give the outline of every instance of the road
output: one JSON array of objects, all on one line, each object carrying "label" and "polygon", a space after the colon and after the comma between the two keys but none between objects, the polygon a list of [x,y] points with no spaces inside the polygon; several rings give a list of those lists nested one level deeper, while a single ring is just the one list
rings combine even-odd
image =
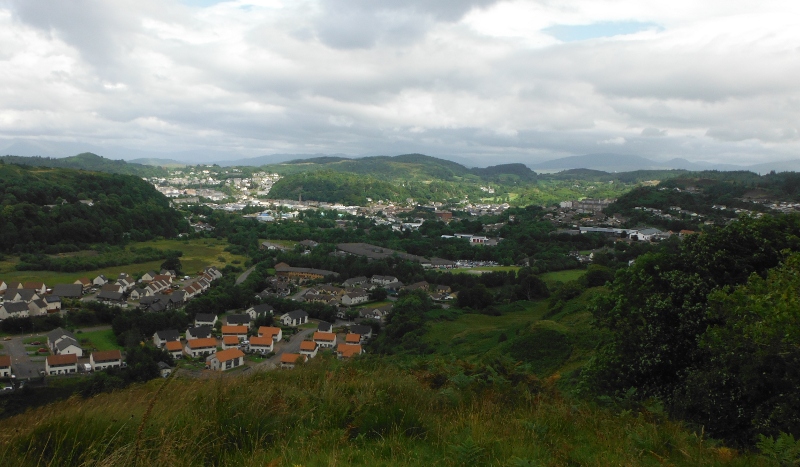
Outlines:
[{"label": "road", "polygon": [[[5,351],[11,358],[13,372],[18,380],[23,379],[36,378],[40,376],[39,371],[45,369],[44,361],[37,362],[33,362],[25,349],[23,339],[28,336],[12,337],[11,341],[2,341]],[[46,347],[46,344],[41,345]]]},{"label": "road", "polygon": [[266,370],[278,367],[280,363],[280,358],[283,353],[299,353],[300,345],[307,337],[317,331],[316,327],[309,329],[304,329],[292,336],[290,340],[280,342],[275,345],[275,351],[276,355],[258,364],[254,369],[259,370]]},{"label": "road", "polygon": [[239,285],[245,281],[250,274],[251,273],[255,270],[256,266],[254,266],[243,272],[237,279],[236,278],[235,285]]}]

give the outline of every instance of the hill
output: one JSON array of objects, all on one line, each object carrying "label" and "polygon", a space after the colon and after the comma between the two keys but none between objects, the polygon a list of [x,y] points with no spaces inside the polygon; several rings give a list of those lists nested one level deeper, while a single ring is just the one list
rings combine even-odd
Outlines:
[{"label": "hill", "polygon": [[159,168],[144,165],[136,163],[131,163],[120,160],[113,160],[102,157],[92,153],[84,153],[73,156],[64,158],[36,157],[24,157],[7,155],[0,157],[0,161],[6,163],[39,167],[66,168],[111,173],[116,174],[135,175],[141,177],[165,175],[165,171]]},{"label": "hill", "polygon": [[65,251],[93,243],[121,243],[126,240],[147,240],[158,236],[173,237],[184,228],[182,216],[170,207],[169,201],[150,184],[135,176],[82,171],[69,169],[37,168],[0,163],[0,201],[5,207],[0,213],[0,250],[41,253],[47,250]]},{"label": "hill", "polygon": [[170,168],[184,167],[188,165],[187,163],[172,159],[150,158],[141,158],[139,159],[134,159],[127,162],[130,164],[136,164],[148,166],[152,166]]}]

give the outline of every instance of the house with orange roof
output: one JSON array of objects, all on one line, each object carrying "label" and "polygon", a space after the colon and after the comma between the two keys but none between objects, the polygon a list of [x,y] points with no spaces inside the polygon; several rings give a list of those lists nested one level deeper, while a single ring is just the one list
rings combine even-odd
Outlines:
[{"label": "house with orange roof", "polygon": [[222,343],[222,349],[225,350],[232,348],[238,348],[240,341],[238,337],[234,335],[227,335],[223,336]]},{"label": "house with orange roof", "polygon": [[11,357],[7,355],[0,355],[0,377],[5,378],[11,377],[12,370],[11,367]]},{"label": "house with orange roof", "polygon": [[318,331],[313,334],[313,340],[319,347],[326,348],[333,348],[336,344],[336,336],[334,333],[320,332]]},{"label": "house with orange roof", "polygon": [[258,336],[263,337],[271,337],[276,342],[280,342],[282,339],[282,329],[278,327],[260,326],[258,332]]},{"label": "house with orange roof", "polygon": [[243,340],[247,338],[248,330],[248,326],[233,326],[228,325],[220,327],[223,337],[230,336],[236,336],[239,340]]},{"label": "house with orange roof", "polygon": [[280,363],[281,369],[293,369],[298,362],[303,362],[307,361],[307,356],[295,353],[285,353],[281,355]]},{"label": "house with orange roof", "polygon": [[303,341],[300,345],[300,354],[308,357],[306,358],[314,358],[318,351],[319,347],[317,343],[313,341]]},{"label": "house with orange roof", "polygon": [[190,357],[195,358],[199,356],[209,355],[216,352],[217,344],[217,339],[212,337],[207,338],[200,338],[189,340],[184,348],[184,353]]},{"label": "house with orange roof", "polygon": [[90,365],[94,371],[103,370],[110,368],[120,368],[122,365],[122,356],[120,350],[112,350],[108,351],[104,351],[92,352],[90,356]]},{"label": "house with orange roof", "polygon": [[74,354],[62,354],[60,355],[50,355],[46,357],[45,371],[47,375],[51,375],[70,374],[77,373],[77,367],[78,357]]},{"label": "house with orange roof", "polygon": [[342,358],[350,358],[356,355],[364,353],[360,344],[339,344],[336,350],[337,357]]},{"label": "house with orange roof", "polygon": [[170,341],[165,343],[165,349],[174,359],[178,359],[182,358],[183,348],[183,344],[179,341]]},{"label": "house with orange roof", "polygon": [[360,344],[361,342],[361,336],[358,334],[350,333],[346,335],[345,342],[347,344]]},{"label": "house with orange roof", "polygon": [[249,350],[256,353],[265,354],[272,352],[274,349],[274,339],[270,336],[252,336],[249,341]]},{"label": "house with orange roof", "polygon": [[218,371],[223,371],[238,367],[244,364],[244,353],[240,350],[236,348],[232,348],[217,352],[206,359],[206,364],[208,368]]}]

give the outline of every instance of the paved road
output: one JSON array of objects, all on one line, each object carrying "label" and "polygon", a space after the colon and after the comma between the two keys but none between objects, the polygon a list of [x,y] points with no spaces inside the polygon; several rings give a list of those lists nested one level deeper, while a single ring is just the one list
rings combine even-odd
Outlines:
[{"label": "paved road", "polygon": [[275,351],[276,355],[260,363],[253,368],[257,370],[264,370],[273,369],[279,366],[280,362],[280,358],[283,353],[299,353],[300,343],[306,339],[306,337],[316,332],[317,328],[313,328],[309,329],[303,329],[299,332],[291,337],[291,339],[287,341],[285,340],[280,342],[275,345]]},{"label": "paved road", "polygon": [[235,285],[239,285],[245,281],[250,274],[251,273],[255,270],[256,266],[254,266],[243,272],[237,279],[236,278]]},{"label": "paved road", "polygon": [[[26,379],[39,377],[39,371],[45,369],[44,361],[38,362],[33,362],[25,349],[23,339],[28,336],[12,337],[11,341],[1,341],[4,347],[5,353],[11,357],[13,371],[17,379]],[[43,344],[44,348],[47,345]]]}]

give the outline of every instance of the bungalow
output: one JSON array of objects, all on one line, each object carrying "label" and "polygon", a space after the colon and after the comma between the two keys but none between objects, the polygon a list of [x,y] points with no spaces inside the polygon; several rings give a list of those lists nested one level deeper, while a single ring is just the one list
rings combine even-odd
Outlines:
[{"label": "bungalow", "polygon": [[175,359],[179,359],[182,357],[183,345],[180,341],[168,341],[165,345],[165,350]]},{"label": "bungalow", "polygon": [[314,358],[318,352],[319,346],[316,342],[312,341],[304,341],[300,343],[300,355],[304,355],[308,358]]},{"label": "bungalow", "polygon": [[96,300],[110,305],[119,305],[125,303],[125,296],[120,292],[99,291],[101,292],[96,296]]},{"label": "bungalow", "polygon": [[212,331],[212,327],[208,326],[189,327],[186,332],[186,340],[192,340],[211,337]]},{"label": "bungalow", "polygon": [[307,361],[307,356],[296,353],[285,353],[281,355],[280,361],[280,365],[282,369],[293,369],[298,362],[303,362]]},{"label": "bungalow", "polygon": [[283,251],[287,250],[287,248],[281,245],[272,242],[266,241],[265,241],[261,243],[260,248],[262,250]]},{"label": "bungalow", "polygon": [[227,316],[226,321],[227,325],[232,326],[243,326],[249,329],[251,322],[251,318],[249,314],[232,314]]},{"label": "bungalow", "polygon": [[76,285],[81,285],[84,292],[86,292],[92,286],[92,282],[87,278],[80,278],[76,280],[76,281],[72,283]]},{"label": "bungalow", "polygon": [[320,321],[318,324],[318,331],[323,332],[329,333],[332,332],[333,325],[330,323],[324,321]]},{"label": "bungalow", "polygon": [[217,352],[206,360],[206,364],[211,370],[224,371],[240,366],[244,364],[244,353],[238,349],[228,349]]},{"label": "bungalow", "polygon": [[250,351],[258,353],[265,354],[272,352],[274,348],[274,341],[272,337],[268,336],[252,336],[249,341],[249,347]]},{"label": "bungalow", "polygon": [[35,290],[37,294],[43,295],[47,293],[47,288],[45,284],[41,282],[25,282],[23,285],[23,289],[31,289]]},{"label": "bungalow", "polygon": [[109,280],[103,275],[99,275],[93,279],[92,284],[96,286],[100,286],[101,287],[109,282]]},{"label": "bungalow", "polygon": [[282,339],[282,329],[278,327],[261,326],[258,330],[258,337],[268,337],[272,338],[276,342],[280,342]]},{"label": "bungalow", "polygon": [[160,360],[157,364],[162,378],[166,378],[170,376],[173,370],[168,364]]},{"label": "bungalow", "polygon": [[380,320],[385,318],[393,308],[393,304],[388,304],[378,307],[365,307],[359,310],[360,318]]},{"label": "bungalow", "polygon": [[259,304],[251,307],[244,312],[249,316],[251,320],[256,320],[260,316],[272,315],[274,313],[274,309],[271,305],[267,304]]},{"label": "bungalow", "polygon": [[227,335],[223,336],[222,343],[222,349],[225,350],[232,348],[238,348],[239,344],[240,344],[240,340],[237,336],[233,335]]},{"label": "bungalow", "polygon": [[70,298],[77,299],[81,297],[83,293],[83,287],[79,284],[58,284],[53,287],[52,294],[58,296],[62,298]]},{"label": "bungalow", "polygon": [[369,295],[365,292],[352,292],[344,295],[341,300],[342,304],[347,306],[351,306],[355,305],[369,301]]},{"label": "bungalow", "polygon": [[364,325],[351,325],[350,328],[350,333],[357,334],[361,336],[361,342],[365,341],[372,337],[372,327]]},{"label": "bungalow", "polygon": [[202,313],[196,314],[194,322],[195,326],[208,326],[213,327],[217,323],[218,319],[216,314],[208,313],[210,314]]},{"label": "bungalow", "polygon": [[0,355],[0,378],[7,378],[11,377],[12,372],[11,365],[11,357],[6,355]]},{"label": "bungalow", "polygon": [[66,354],[64,355],[50,355],[46,357],[45,373],[48,375],[68,374],[77,373],[77,365],[78,359],[77,355],[71,354]]},{"label": "bungalow", "polygon": [[159,348],[162,348],[167,342],[176,341],[180,341],[180,336],[177,330],[165,330],[154,333],[153,338],[154,345]]},{"label": "bungalow", "polygon": [[122,366],[122,358],[120,350],[111,350],[109,351],[100,351],[91,353],[90,358],[90,364],[93,371],[104,370],[108,368],[118,368]]},{"label": "bungalow", "polygon": [[176,272],[175,270],[171,270],[163,269],[160,271],[160,275],[168,275],[172,278],[175,278],[176,276]]},{"label": "bungalow", "polygon": [[27,317],[31,314],[28,305],[23,302],[4,302],[0,307],[0,320],[11,318],[20,318]]},{"label": "bungalow", "polygon": [[385,286],[391,283],[399,281],[396,277],[392,276],[373,275],[370,281],[374,284]]},{"label": "bungalow", "polygon": [[336,344],[336,335],[333,333],[318,332],[313,333],[313,341],[321,347],[328,348],[333,348]]},{"label": "bungalow", "polygon": [[209,337],[207,338],[199,338],[188,340],[186,345],[184,348],[184,353],[193,358],[205,355],[209,355],[215,352],[217,347],[217,338]]},{"label": "bungalow", "polygon": [[357,344],[350,344],[342,343],[344,344],[339,344],[336,350],[337,357],[342,358],[350,358],[356,355],[362,354],[363,352],[361,345]]},{"label": "bungalow", "polygon": [[248,330],[248,326],[233,326],[229,325],[227,326],[222,326],[221,330],[223,337],[228,336],[236,336],[239,340],[243,340],[247,338]]},{"label": "bungalow", "polygon": [[346,335],[345,342],[347,344],[360,344],[361,342],[361,336],[358,334],[349,333]]},{"label": "bungalow", "polygon": [[303,310],[299,309],[299,310],[292,311],[281,316],[280,319],[282,323],[287,326],[297,326],[308,323],[308,313]]}]

